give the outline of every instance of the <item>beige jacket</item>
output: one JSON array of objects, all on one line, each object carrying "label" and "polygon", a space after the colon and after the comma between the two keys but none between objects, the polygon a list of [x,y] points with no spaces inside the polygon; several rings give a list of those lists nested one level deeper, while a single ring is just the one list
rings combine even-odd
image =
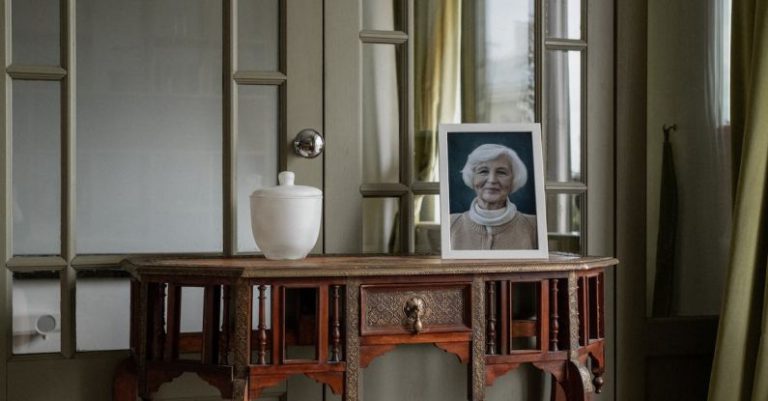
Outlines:
[{"label": "beige jacket", "polygon": [[476,223],[470,219],[468,211],[463,213],[451,214],[451,223],[450,230],[451,246],[453,250],[498,250],[537,249],[537,229],[536,216],[517,212],[512,220],[500,226],[487,226]]}]

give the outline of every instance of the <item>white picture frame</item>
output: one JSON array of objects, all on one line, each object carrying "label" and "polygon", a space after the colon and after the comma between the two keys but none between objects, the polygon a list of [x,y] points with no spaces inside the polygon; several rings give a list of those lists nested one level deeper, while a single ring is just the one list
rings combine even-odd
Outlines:
[{"label": "white picture frame", "polygon": [[[440,203],[442,259],[547,259],[548,255],[545,191],[545,183],[540,124],[492,124],[440,124],[439,130]],[[518,174],[505,170],[504,165],[511,171],[513,166],[525,166],[527,178],[521,186]],[[500,206],[499,199],[504,199],[503,192],[507,192],[506,206]],[[471,165],[475,167],[464,174],[463,169]],[[466,185],[468,177],[472,187]],[[471,155],[472,163],[466,163]],[[496,157],[491,160],[483,160],[489,157]],[[500,147],[511,149],[512,153]]]}]

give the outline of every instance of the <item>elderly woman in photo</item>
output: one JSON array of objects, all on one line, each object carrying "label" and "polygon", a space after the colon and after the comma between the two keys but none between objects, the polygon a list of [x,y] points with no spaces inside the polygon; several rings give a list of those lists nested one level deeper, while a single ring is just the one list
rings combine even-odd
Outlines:
[{"label": "elderly woman in photo", "polygon": [[514,204],[510,201],[509,196],[524,186],[528,177],[527,169],[515,151],[505,146],[493,144],[484,144],[473,150],[469,155],[465,165],[461,172],[464,183],[476,192],[468,211],[451,215],[450,236],[452,250],[486,250],[501,249],[508,250],[537,248],[537,227],[536,216],[519,212]]}]

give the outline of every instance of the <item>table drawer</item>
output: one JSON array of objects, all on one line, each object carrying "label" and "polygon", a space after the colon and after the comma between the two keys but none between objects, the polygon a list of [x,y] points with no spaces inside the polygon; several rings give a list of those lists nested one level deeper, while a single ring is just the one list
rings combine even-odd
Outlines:
[{"label": "table drawer", "polygon": [[409,334],[471,331],[470,307],[471,283],[443,283],[419,284],[377,285],[361,285],[361,335],[376,335]]}]

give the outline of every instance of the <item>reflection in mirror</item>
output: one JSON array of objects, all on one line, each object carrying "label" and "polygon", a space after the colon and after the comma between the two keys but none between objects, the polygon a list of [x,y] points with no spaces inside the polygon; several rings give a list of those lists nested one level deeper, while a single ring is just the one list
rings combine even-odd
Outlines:
[{"label": "reflection in mirror", "polygon": [[39,65],[60,66],[60,1],[43,0],[11,0],[12,30],[12,63],[18,65]]},{"label": "reflection in mirror", "polygon": [[77,274],[76,306],[77,350],[82,351],[116,350],[129,348],[130,318],[130,276],[127,272],[119,270],[79,270]]},{"label": "reflection in mirror", "polygon": [[13,306],[12,319],[13,345],[13,354],[45,353],[61,351],[61,316],[60,312],[61,292],[61,284],[59,273],[54,271],[42,271],[30,273],[13,272],[12,301]]},{"label": "reflection in mirror", "polygon": [[283,324],[284,352],[283,362],[290,361],[314,361],[318,359],[318,323],[319,315],[318,311],[319,293],[319,288],[284,288],[283,299]]},{"label": "reflection in mirror", "polygon": [[362,204],[363,222],[362,226],[363,230],[363,253],[395,253],[399,251],[398,225],[399,215],[399,198],[364,198]]},{"label": "reflection in mirror", "polygon": [[238,54],[237,70],[277,71],[279,67],[278,63],[279,53],[279,25],[281,20],[279,13],[279,0],[238,0],[237,4],[238,32],[237,40]]},{"label": "reflection in mirror", "polygon": [[400,10],[404,5],[402,0],[379,0],[371,1],[362,1],[362,25],[364,30],[372,30],[391,31],[396,30],[403,31],[402,22],[396,17]]},{"label": "reflection in mirror", "polygon": [[18,255],[56,255],[60,253],[61,223],[61,125],[60,110],[61,86],[59,82],[51,81],[30,81],[14,80],[12,86],[12,137],[13,141],[12,174],[13,220],[13,254]]},{"label": "reflection in mirror", "polygon": [[415,149],[414,172],[416,181],[438,181],[436,129],[439,123],[480,122],[531,122],[534,118],[534,2],[530,0],[492,0],[467,2],[452,1],[414,1],[414,117]]},{"label": "reflection in mirror", "polygon": [[510,293],[508,298],[512,300],[512,307],[510,311],[509,334],[509,346],[510,352],[516,351],[540,349],[541,346],[537,322],[541,321],[539,314],[540,282],[509,282],[509,289]]},{"label": "reflection in mirror", "polygon": [[222,161],[222,7],[220,3],[202,0],[165,1],[80,0],[76,2],[76,62],[77,66],[76,143],[76,252],[93,254],[147,252],[221,252],[223,248]]},{"label": "reflection in mirror", "polygon": [[581,8],[582,0],[547,0],[546,29],[546,38],[573,39],[581,39]]},{"label": "reflection in mirror", "polygon": [[[413,155],[413,177],[416,182],[438,182],[438,127],[440,123],[505,122],[532,122],[534,118],[535,80],[535,55],[534,2],[530,0],[501,0],[467,1],[450,0],[446,1],[414,1],[413,56],[413,130],[414,134]],[[428,221],[437,222],[437,201],[417,196],[415,201],[416,221],[422,221],[415,234],[417,252],[439,253],[439,241],[433,241]]]},{"label": "reflection in mirror", "polygon": [[276,185],[276,179],[278,171],[279,103],[277,86],[247,85],[238,85],[237,90],[238,108],[237,119],[237,180],[238,196],[237,219],[237,246],[238,252],[252,252],[259,251],[252,234],[251,225],[250,195],[257,189]]},{"label": "reflection in mirror", "polygon": [[546,77],[545,81],[546,117],[545,141],[546,147],[546,172],[548,181],[565,182],[582,180],[581,156],[582,124],[582,51],[546,51]]},{"label": "reflection in mirror", "polygon": [[556,251],[569,252],[578,254],[582,253],[581,245],[582,225],[583,195],[571,194],[548,194],[546,197],[547,221],[549,237],[549,250]]},{"label": "reflection in mirror", "polygon": [[399,53],[395,45],[387,44],[364,44],[363,50],[363,183],[390,183],[399,182],[399,152],[400,121],[398,87],[398,57]]},{"label": "reflection in mirror", "polygon": [[[182,287],[181,292],[180,325],[180,332],[179,336],[180,348],[179,360],[187,360],[200,361],[201,357],[203,324],[204,287]],[[200,344],[200,347],[188,347],[184,346],[185,343],[194,344]]]},{"label": "reflection in mirror", "polygon": [[439,254],[441,249],[440,244],[440,214],[439,195],[418,195],[414,197],[415,225],[415,252],[419,254]]}]

